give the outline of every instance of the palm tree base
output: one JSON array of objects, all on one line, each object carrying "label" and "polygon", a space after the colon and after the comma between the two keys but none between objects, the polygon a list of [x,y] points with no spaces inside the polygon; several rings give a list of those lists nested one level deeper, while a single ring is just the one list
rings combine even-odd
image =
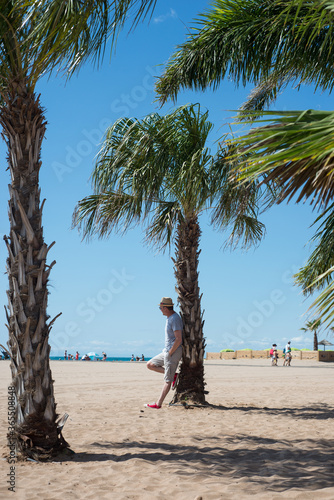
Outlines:
[{"label": "palm tree base", "polygon": [[202,407],[206,407],[210,405],[209,403],[205,401],[205,400],[201,402],[197,401],[197,398],[193,398],[192,396],[187,394],[182,394],[184,395],[178,396],[175,395],[171,402],[168,404],[172,406],[175,405],[181,405],[185,407],[185,408],[192,407],[197,407],[201,406]]},{"label": "palm tree base", "polygon": [[175,393],[171,403],[172,404],[180,403],[186,406],[189,405],[207,405],[204,388],[205,384],[204,379],[204,367],[200,363],[194,367],[187,366],[185,370],[184,366],[186,364],[183,360],[183,367],[180,372]]},{"label": "palm tree base", "polygon": [[66,450],[67,452],[74,453],[69,447],[61,432],[57,432],[57,428],[53,424],[48,426],[47,427],[45,421],[39,421],[35,420],[35,422],[29,422],[29,425],[25,426],[20,426],[17,430],[14,439],[17,445],[18,459],[24,460],[30,458],[39,461],[49,461]]}]

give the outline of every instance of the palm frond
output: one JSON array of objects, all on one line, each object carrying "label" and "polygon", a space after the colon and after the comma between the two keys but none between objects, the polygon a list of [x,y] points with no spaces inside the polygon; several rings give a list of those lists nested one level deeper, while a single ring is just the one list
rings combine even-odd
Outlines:
[{"label": "palm frond", "polygon": [[265,227],[258,219],[258,214],[261,206],[263,210],[265,204],[270,205],[268,197],[268,193],[269,189],[261,189],[258,181],[253,181],[245,183],[240,183],[238,174],[235,163],[231,158],[235,152],[234,147],[221,147],[211,170],[213,181],[215,197],[215,207],[212,212],[212,216],[211,221],[214,227],[219,230],[227,230],[230,235],[225,246],[234,248],[241,243],[242,248],[248,249],[251,246],[259,243],[265,235]]},{"label": "palm frond", "polygon": [[138,197],[124,193],[112,192],[104,192],[106,193],[94,194],[89,196],[78,202],[72,220],[72,227],[78,226],[84,238],[88,239],[96,235],[101,238],[108,237],[112,231],[123,233],[143,219],[143,213],[142,200]]},{"label": "palm frond", "polygon": [[182,220],[182,212],[180,209],[180,204],[178,200],[168,202],[161,200],[157,205],[150,220],[145,239],[147,243],[155,247],[160,251],[164,251],[168,247],[170,247],[173,241],[173,235],[179,221]]},{"label": "palm frond", "polygon": [[[312,293],[316,290],[323,288],[330,283],[332,279],[332,275],[327,273],[327,270],[334,267],[334,203],[330,207],[317,218],[313,224],[314,225],[321,221],[322,222],[311,241],[316,242],[316,247],[308,259],[306,264],[294,276],[296,284],[302,287],[303,293],[307,295]],[[324,276],[322,280],[318,280],[320,276]]]},{"label": "palm frond", "polygon": [[301,330],[306,331],[313,331],[311,332],[317,331],[320,327],[322,323],[321,319],[319,318],[316,319],[307,321],[305,324],[305,327],[302,327]]},{"label": "palm frond", "polygon": [[69,77],[89,59],[97,65],[101,62],[104,55],[107,43],[114,49],[120,31],[124,28],[127,21],[131,30],[142,20],[151,14],[155,8],[156,0],[62,0],[58,1],[50,0],[22,0],[15,10],[16,14],[22,21],[20,29],[25,31],[24,43],[27,55],[29,59],[29,70],[31,81],[31,86],[35,84],[40,75],[47,71],[57,70],[66,72]]},{"label": "palm frond", "polygon": [[246,214],[239,214],[231,220],[229,224],[224,227],[225,230],[229,235],[225,243],[225,248],[230,248],[234,251],[238,246],[247,251],[250,247],[259,245],[265,234],[265,225],[259,221],[256,217],[252,217]]},{"label": "palm frond", "polygon": [[330,4],[324,0],[313,2],[305,0],[216,0],[210,9],[196,20],[192,32],[185,43],[179,46],[167,64],[165,72],[158,81],[156,91],[162,105],[170,97],[174,102],[180,89],[204,90],[209,87],[215,90],[226,76],[237,84],[256,83],[268,79],[274,67],[278,74],[287,74],[291,71],[298,75],[300,82],[311,83],[320,88],[331,91],[333,87],[332,69],[334,62],[333,38],[334,34],[333,13],[330,8]]},{"label": "palm frond", "polygon": [[[265,112],[263,116],[275,119],[274,124],[257,128],[253,130],[247,135],[235,140],[248,158],[241,169],[245,171],[241,177],[251,179],[266,174],[266,182],[275,181],[280,189],[280,201],[291,198],[297,194],[297,202],[310,198],[312,204],[325,207],[332,201],[334,194],[334,160],[334,143],[333,139],[334,127],[334,112],[308,110],[303,112],[297,111],[281,112],[283,111]],[[272,120],[263,118],[256,123],[264,123]]]},{"label": "palm frond", "polygon": [[24,62],[22,59],[21,47],[23,32],[21,25],[21,19],[17,12],[21,3],[12,1],[2,0],[0,2],[0,84],[3,89],[7,88],[7,82],[11,81],[15,78],[24,78],[26,75],[26,70]]},{"label": "palm frond", "polygon": [[6,88],[6,81],[20,80],[24,79],[29,88],[33,90],[39,78],[45,74],[55,70],[65,72],[69,77],[88,60],[98,65],[102,60],[108,42],[112,50],[116,45],[118,35],[127,22],[131,31],[139,22],[151,14],[156,4],[156,0],[89,0],[85,1],[77,0],[0,0],[0,88]]},{"label": "palm frond", "polygon": [[[316,313],[320,318],[322,322],[328,326],[332,325],[334,321],[334,281],[332,280],[328,285],[319,295],[315,301],[311,304],[310,308],[315,309]],[[326,280],[326,275],[333,275],[334,271],[334,266],[326,271],[323,275],[319,277],[320,282]]]},{"label": "palm frond", "polygon": [[266,110],[277,98],[279,93],[290,83],[296,80],[296,75],[292,72],[283,75],[281,71],[277,74],[274,70],[268,77],[269,78],[262,79],[250,93],[247,98],[247,101],[239,107],[238,116],[238,120],[241,121],[244,119],[249,121],[252,115],[248,112],[256,111],[257,112],[253,119],[258,118],[262,115],[258,111]]}]

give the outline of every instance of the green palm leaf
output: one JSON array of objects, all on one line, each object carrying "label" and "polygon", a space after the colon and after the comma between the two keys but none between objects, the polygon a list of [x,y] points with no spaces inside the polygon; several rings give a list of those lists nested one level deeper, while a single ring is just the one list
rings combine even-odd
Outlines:
[{"label": "green palm leaf", "polygon": [[169,98],[175,100],[179,91],[186,88],[203,90],[209,87],[216,89],[226,76],[238,85],[252,82],[258,84],[270,78],[274,67],[277,75],[292,75],[302,83],[312,83],[324,90],[331,91],[333,87],[332,68],[334,62],[333,37],[333,1],[279,0],[217,0],[207,12],[198,18],[186,42],[178,47],[166,66],[166,70],[159,80],[156,88],[159,100],[163,104]]},{"label": "green palm leaf", "polygon": [[11,74],[21,72],[26,78],[29,85],[33,89],[38,79],[45,72],[55,70],[64,71],[70,76],[88,60],[92,60],[97,65],[102,59],[108,42],[113,50],[118,35],[128,19],[130,29],[135,27],[139,21],[151,14],[155,6],[157,0],[89,0],[85,1],[77,0],[21,0],[10,1],[0,0],[0,57],[2,75],[10,68]]},{"label": "green palm leaf", "polygon": [[179,221],[182,217],[180,213],[180,205],[177,199],[176,201],[160,201],[157,205],[155,209],[149,225],[147,229],[145,239],[148,244],[154,246],[163,251],[165,248],[170,246],[173,241],[176,228]]},{"label": "green palm leaf", "polygon": [[229,236],[225,246],[234,248],[240,244],[245,249],[260,242],[265,232],[265,226],[257,219],[259,207],[264,207],[268,208],[270,204],[269,200],[273,201],[274,197],[269,195],[268,191],[264,192],[260,189],[258,181],[254,181],[241,183],[239,174],[236,171],[236,164],[231,159],[236,150],[232,147],[221,147],[211,170],[212,182],[216,190],[216,201],[215,206],[212,211],[211,221],[214,227],[219,230],[228,230]]},{"label": "green palm leaf", "polygon": [[[238,139],[239,146],[248,157],[247,163],[244,167],[244,177],[253,179],[260,175],[266,174],[266,182],[275,181],[281,189],[279,202],[297,195],[297,202],[311,197],[311,203],[325,207],[330,202],[334,195],[333,172],[333,165],[334,143],[332,139],[334,130],[334,112],[308,110],[303,112],[298,111],[280,112],[263,112],[265,117],[276,117],[275,122],[271,125],[254,129],[249,134]],[[273,122],[269,119],[260,119],[257,123]]]},{"label": "green palm leaf", "polygon": [[[305,295],[315,292],[314,290],[320,289],[331,283],[332,277],[332,273],[328,273],[328,269],[334,268],[334,210],[333,212],[334,205],[333,204],[317,218],[314,223],[322,222],[311,241],[316,242],[316,247],[308,259],[307,262],[294,277],[297,284],[301,286]],[[323,278],[319,279],[321,275]]]},{"label": "green palm leaf", "polygon": [[[41,45],[43,58],[51,61],[53,68],[60,67],[71,73],[82,65],[86,60],[91,58],[94,62],[99,63],[104,54],[107,42],[111,42],[111,48],[113,48],[119,33],[123,28],[125,23],[129,18],[129,26],[134,28],[140,20],[151,14],[156,4],[156,0],[88,0],[83,2],[79,0],[63,0],[59,2],[52,0],[41,0],[37,2],[30,0],[30,4],[33,8],[32,15],[36,15],[36,8],[42,10],[42,15],[38,11],[38,20],[33,36],[35,42],[34,47],[39,52]],[[64,27],[61,32],[58,28],[60,24]]]},{"label": "green palm leaf", "polygon": [[[280,72],[273,71],[267,78],[263,78],[249,94],[245,103],[240,106],[238,114],[238,120],[250,120],[252,115],[249,112],[265,110],[267,108],[275,101],[281,91],[291,82],[297,80],[297,76],[290,71],[285,76],[280,69]],[[258,118],[262,115],[258,113],[253,118]]]},{"label": "green palm leaf", "polygon": [[112,231],[121,232],[126,232],[133,224],[137,224],[140,220],[143,212],[143,207],[140,199],[129,194],[109,191],[104,193],[89,196],[82,200],[79,211],[75,212],[74,217],[74,222],[83,227],[83,237],[88,238],[97,235],[102,238],[109,236]]},{"label": "green palm leaf", "polygon": [[[243,161],[239,171],[240,178],[245,182],[256,179],[260,176],[266,175],[263,182],[275,182],[279,186],[280,192],[278,202],[296,197],[297,202],[308,199],[316,206],[325,209],[315,222],[323,221],[313,239],[317,242],[317,246],[306,264],[295,276],[296,283],[302,286],[304,293],[308,294],[320,289],[326,287],[311,307],[316,309],[318,315],[324,322],[333,321],[332,309],[334,304],[333,285],[332,279],[334,262],[332,253],[333,243],[333,207],[334,185],[333,179],[334,161],[334,143],[333,139],[334,127],[334,112],[308,110],[303,112],[298,111],[284,112],[263,112],[263,118],[256,123],[272,123],[269,125],[256,128],[247,135],[237,140],[238,146],[247,157],[247,161]],[[273,123],[270,118],[275,118]],[[250,113],[253,119],[254,113]]]},{"label": "green palm leaf", "polygon": [[[327,323],[328,325],[332,325],[334,320],[334,311],[333,307],[334,303],[334,282],[332,279],[327,287],[322,291],[314,302],[311,307],[316,309],[316,311],[320,316],[323,323]],[[328,277],[333,275],[334,271],[334,266],[321,275],[318,279],[321,283],[328,279]],[[316,285],[316,283],[313,284]]]}]

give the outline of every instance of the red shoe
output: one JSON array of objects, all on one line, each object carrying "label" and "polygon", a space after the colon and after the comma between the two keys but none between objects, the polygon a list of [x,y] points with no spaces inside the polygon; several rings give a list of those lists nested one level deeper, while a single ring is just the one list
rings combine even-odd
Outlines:
[{"label": "red shoe", "polygon": [[143,406],[150,408],[156,409],[160,409],[162,407],[158,405],[155,403],[151,404],[146,404]]},{"label": "red shoe", "polygon": [[174,378],[172,385],[172,390],[175,390],[176,384],[178,377],[179,374],[177,373],[175,373]]}]

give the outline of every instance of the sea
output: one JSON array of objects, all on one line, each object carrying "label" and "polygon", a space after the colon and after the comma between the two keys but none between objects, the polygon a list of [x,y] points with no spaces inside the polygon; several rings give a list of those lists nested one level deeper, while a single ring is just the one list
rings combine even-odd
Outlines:
[{"label": "sea", "polygon": [[[117,362],[131,362],[131,357],[108,357],[107,356],[106,361]],[[63,356],[50,356],[50,360],[60,360],[65,361]],[[102,361],[102,357],[101,355],[98,359],[97,357],[97,361]],[[152,358],[146,358],[145,356],[145,362]],[[81,362],[81,355],[79,359]]]}]

